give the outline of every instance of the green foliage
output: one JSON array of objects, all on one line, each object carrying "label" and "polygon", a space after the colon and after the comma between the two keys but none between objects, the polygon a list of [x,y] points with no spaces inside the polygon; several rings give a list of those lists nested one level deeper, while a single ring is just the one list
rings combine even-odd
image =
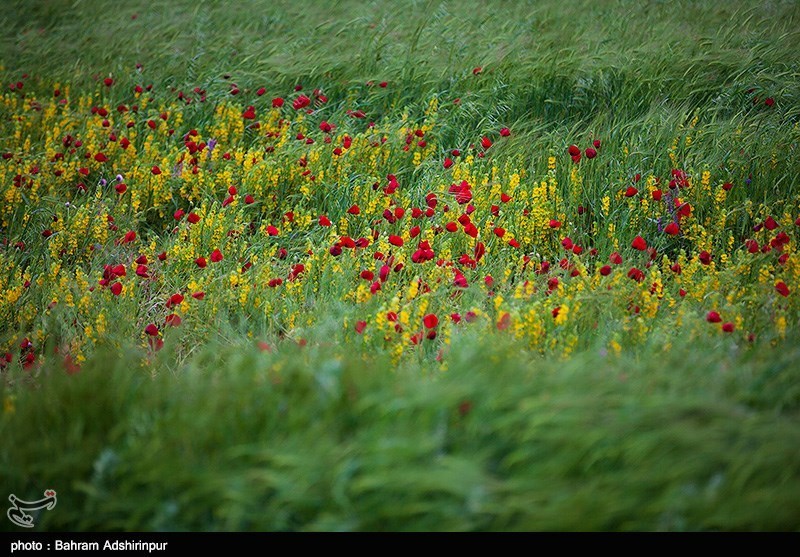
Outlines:
[{"label": "green foliage", "polygon": [[[135,320],[135,302],[106,308],[110,325],[103,342],[75,375],[67,375],[58,358],[48,358],[32,373],[18,366],[0,372],[0,497],[36,498],[45,487],[58,490],[58,507],[37,517],[40,529],[64,530],[791,530],[800,524],[800,362],[796,302],[782,342],[774,331],[774,308],[749,299],[754,342],[655,326],[644,345],[608,354],[608,339],[629,333],[611,308],[617,301],[597,291],[583,297],[578,349],[567,357],[530,351],[504,334],[458,330],[450,340],[444,370],[434,349],[420,348],[398,366],[387,350],[372,350],[340,332],[362,316],[341,301],[336,272],[314,268],[304,306],[284,313],[321,317],[302,331],[307,347],[296,346],[280,316],[221,311],[203,316],[194,336],[168,337],[163,350],[153,354],[135,343],[145,324]],[[389,126],[404,112],[419,122],[431,98],[441,99],[436,140],[441,147],[467,145],[485,132],[509,125],[514,134],[491,155],[530,162],[531,175],[546,169],[548,150],[601,137],[606,162],[585,174],[581,198],[568,197],[560,210],[572,216],[582,202],[597,213],[603,196],[630,179],[631,170],[666,176],[673,166],[667,154],[678,131],[699,120],[691,147],[680,143],[677,156],[687,168],[731,169],[730,179],[753,186],[731,190],[728,231],[743,240],[756,224],[746,202],[782,215],[800,211],[798,2],[748,2],[513,2],[261,2],[130,1],[123,4],[102,0],[36,2],[7,0],[0,15],[0,73],[7,82],[29,72],[27,88],[41,93],[60,80],[77,90],[93,90],[98,76],[112,75],[122,91],[144,81],[158,91],[207,89],[210,102],[186,107],[184,125],[202,127],[229,92],[229,74],[245,93],[266,85],[270,95],[285,94],[296,84],[323,88],[332,103],[323,110],[341,113],[355,97],[369,116]],[[54,263],[35,242],[52,212],[68,213],[61,200],[47,198],[18,230],[0,230],[34,247],[19,254],[4,247],[11,273],[30,269],[45,277]],[[42,308],[42,329],[56,337],[76,321],[69,308],[44,314],[49,300],[38,294],[25,299],[26,306]],[[438,163],[401,169],[400,179],[419,182],[419,197],[439,180]],[[713,301],[758,279],[756,263],[749,274],[724,271]],[[345,214],[351,199],[320,194],[312,208],[336,221]],[[154,239],[171,221],[154,213],[119,217],[120,228],[138,221]],[[623,246],[636,234],[620,210],[598,226],[616,225]],[[604,234],[583,233],[603,254],[614,249]],[[715,209],[711,197],[693,204],[699,222]],[[673,258],[686,246],[665,239],[656,247]],[[485,291],[464,291],[463,308],[485,299]],[[248,333],[271,340],[272,351],[259,351]],[[776,98],[775,111],[752,103],[752,96]],[[569,184],[569,167],[560,166],[557,178],[563,189]],[[19,331],[1,330],[0,342],[16,342]],[[281,216],[267,206],[259,217],[266,223]],[[500,278],[506,269],[499,263],[482,271]],[[290,258],[303,252],[306,238],[297,237]],[[369,80],[390,82],[385,90],[365,86]],[[224,290],[225,283],[209,287],[209,298]],[[396,167],[373,169],[384,176]],[[434,300],[445,308],[445,293]]]}]

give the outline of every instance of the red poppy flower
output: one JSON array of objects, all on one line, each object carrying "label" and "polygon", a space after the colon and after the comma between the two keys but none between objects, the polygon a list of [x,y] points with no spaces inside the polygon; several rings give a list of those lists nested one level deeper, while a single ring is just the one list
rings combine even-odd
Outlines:
[{"label": "red poppy flower", "polygon": [[626,197],[632,197],[638,194],[638,189],[632,186],[629,186],[626,191],[625,194]]},{"label": "red poppy flower", "polygon": [[647,248],[647,244],[645,240],[640,236],[637,235],[633,241],[632,243],[632,247],[637,250],[642,251],[646,250]]},{"label": "red poppy flower", "polygon": [[569,146],[568,151],[569,155],[573,157],[579,156],[581,155],[581,151],[579,147],[578,146],[573,144]]},{"label": "red poppy flower", "polygon": [[627,274],[628,278],[629,278],[637,282],[641,282],[644,278],[644,272],[639,269],[635,267],[632,267]]},{"label": "red poppy flower", "polygon": [[293,102],[293,107],[295,110],[299,110],[308,106],[311,102],[310,98],[303,94],[300,94]]},{"label": "red poppy flower", "polygon": [[506,203],[507,203],[512,199],[509,195],[505,193],[501,193],[500,200],[501,198],[501,202]]},{"label": "red poppy flower", "polygon": [[444,159],[443,166],[445,169],[448,169],[453,166],[454,163],[453,160],[448,157],[447,157]]},{"label": "red poppy flower", "polygon": [[95,155],[94,158],[97,162],[102,163],[109,161],[107,157],[104,153],[100,152]]},{"label": "red poppy flower", "polygon": [[787,297],[790,293],[790,291],[787,285],[782,281],[778,281],[775,285],[775,290],[782,296]]},{"label": "red poppy flower", "polygon": [[151,323],[145,327],[144,331],[147,335],[155,337],[159,334],[159,330],[158,328],[155,324]]},{"label": "red poppy flower", "polygon": [[106,77],[103,81],[103,82],[106,87],[110,87],[112,86],[114,82],[112,78],[108,77]]},{"label": "red poppy flower", "polygon": [[434,314],[426,314],[423,319],[424,326],[429,329],[433,329],[437,326],[439,322],[438,317]]},{"label": "red poppy flower", "polygon": [[561,227],[561,225],[560,221],[553,219],[552,218],[549,222],[549,224],[550,228],[555,229],[557,229]]},{"label": "red poppy flower", "polygon": [[509,326],[511,322],[511,317],[509,313],[505,312],[497,323],[496,325],[498,330],[506,330]]},{"label": "red poppy flower", "polygon": [[722,325],[722,330],[727,333],[731,333],[734,332],[735,327],[733,323],[731,322],[727,322]]},{"label": "red poppy flower", "polygon": [[673,236],[678,234],[679,233],[679,229],[678,225],[674,222],[670,222],[664,229],[665,233],[666,233]]},{"label": "red poppy flower", "polygon": [[284,99],[280,97],[275,97],[277,98],[272,99],[272,107],[274,108],[278,108],[282,107],[284,103]]},{"label": "red poppy flower", "polygon": [[243,112],[242,117],[242,118],[247,119],[251,119],[249,120],[255,119],[256,116],[255,111],[255,107],[251,105],[251,106],[246,107],[248,108]]},{"label": "red poppy flower", "polygon": [[110,289],[113,294],[117,296],[118,296],[122,293],[123,289],[123,285],[119,282],[115,282],[115,283],[111,285]]},{"label": "red poppy flower", "polygon": [[488,150],[492,145],[493,144],[491,140],[487,137],[483,136],[481,140],[481,146],[482,146],[484,150]]},{"label": "red poppy flower", "polygon": [[404,242],[402,238],[402,237],[395,235],[390,235],[389,238],[389,243],[393,245],[398,247],[402,247]]},{"label": "red poppy flower", "polygon": [[710,253],[709,252],[704,250],[699,255],[699,259],[703,265],[708,265],[711,263],[712,257]]},{"label": "red poppy flower", "polygon": [[732,189],[733,185],[731,182],[725,182],[722,187],[725,191],[729,191]]},{"label": "red poppy flower", "polygon": [[327,227],[331,226],[331,222],[326,215],[322,215],[319,217],[319,221],[318,221],[320,226]]},{"label": "red poppy flower", "polygon": [[160,175],[162,172],[158,166],[153,166],[151,170],[151,173],[154,175]]},{"label": "red poppy flower", "polygon": [[592,159],[596,157],[597,153],[595,149],[590,147],[585,150],[585,156],[590,159]]},{"label": "red poppy flower", "polygon": [[603,276],[607,276],[611,273],[612,269],[609,265],[605,265],[600,268],[600,274]]},{"label": "red poppy flower", "polygon": [[771,231],[777,228],[779,225],[772,216],[768,216],[764,223],[764,226],[766,229]]},{"label": "red poppy flower", "polygon": [[207,262],[205,258],[201,256],[202,257],[198,257],[195,261],[196,265],[201,268],[205,268],[207,266]]},{"label": "red poppy flower", "polygon": [[709,311],[706,316],[706,320],[711,323],[718,323],[722,321],[719,313],[715,311]]},{"label": "red poppy flower", "polygon": [[223,256],[222,252],[218,249],[215,249],[211,254],[210,258],[212,262],[219,262],[223,260]]},{"label": "red poppy flower", "polygon": [[366,321],[357,321],[355,327],[355,329],[358,334],[362,334],[363,330],[364,330],[367,324]]},{"label": "red poppy flower", "polygon": [[174,314],[170,314],[165,317],[165,323],[168,325],[175,327],[179,326],[182,322],[182,320],[180,316],[176,314],[172,313]]},{"label": "red poppy flower", "polygon": [[372,271],[368,270],[362,270],[360,274],[361,278],[367,281],[372,281],[374,278],[374,274]]},{"label": "red poppy flower", "polygon": [[662,199],[662,195],[663,195],[661,190],[655,190],[652,192],[652,196],[653,200],[657,201],[661,201]]},{"label": "red poppy flower", "polygon": [[174,307],[172,306],[180,305],[184,300],[184,296],[179,293],[176,293],[171,296],[166,304],[167,308]]},{"label": "red poppy flower", "polygon": [[505,127],[500,130],[500,134],[502,137],[506,137],[510,136],[510,129],[506,127]]}]

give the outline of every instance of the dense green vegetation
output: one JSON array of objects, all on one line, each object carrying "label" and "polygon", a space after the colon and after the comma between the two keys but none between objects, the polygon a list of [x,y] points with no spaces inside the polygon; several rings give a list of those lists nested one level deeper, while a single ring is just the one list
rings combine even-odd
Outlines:
[{"label": "dense green vegetation", "polygon": [[5,0],[0,24],[0,266],[0,494],[36,500],[46,488],[58,490],[58,506],[35,516],[39,530],[794,530],[800,522],[800,156],[799,4],[795,2],[414,2],[243,2]]}]

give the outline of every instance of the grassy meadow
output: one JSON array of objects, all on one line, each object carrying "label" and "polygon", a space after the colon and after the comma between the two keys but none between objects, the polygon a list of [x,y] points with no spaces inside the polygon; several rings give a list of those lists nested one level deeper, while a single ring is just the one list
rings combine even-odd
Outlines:
[{"label": "grassy meadow", "polygon": [[[685,1],[373,2],[0,0],[0,284],[0,498],[39,499],[47,488],[58,491],[57,507],[36,513],[36,530],[206,531],[797,530],[800,523],[800,36],[800,4],[794,1],[740,2]],[[3,519],[0,530],[22,530]]]}]

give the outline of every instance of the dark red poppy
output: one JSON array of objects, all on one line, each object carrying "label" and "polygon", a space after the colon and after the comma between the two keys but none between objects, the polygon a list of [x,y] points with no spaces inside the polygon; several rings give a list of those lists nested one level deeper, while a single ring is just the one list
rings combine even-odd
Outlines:
[{"label": "dark red poppy", "polygon": [[634,249],[641,251],[643,251],[647,249],[647,243],[642,237],[637,235],[631,244]]},{"label": "dark red poppy", "polygon": [[779,225],[772,216],[768,216],[764,223],[764,226],[766,229],[771,231],[777,228]]},{"label": "dark red poppy", "polygon": [[308,106],[311,102],[310,98],[303,94],[300,94],[293,102],[293,107],[295,110],[299,110]]},{"label": "dark red poppy", "polygon": [[790,291],[787,285],[782,281],[778,281],[775,285],[775,290],[782,296],[787,297],[790,293]]},{"label": "dark red poppy", "polygon": [[629,278],[637,282],[641,282],[645,276],[643,272],[639,269],[635,267],[632,267],[627,274],[628,278]]}]

